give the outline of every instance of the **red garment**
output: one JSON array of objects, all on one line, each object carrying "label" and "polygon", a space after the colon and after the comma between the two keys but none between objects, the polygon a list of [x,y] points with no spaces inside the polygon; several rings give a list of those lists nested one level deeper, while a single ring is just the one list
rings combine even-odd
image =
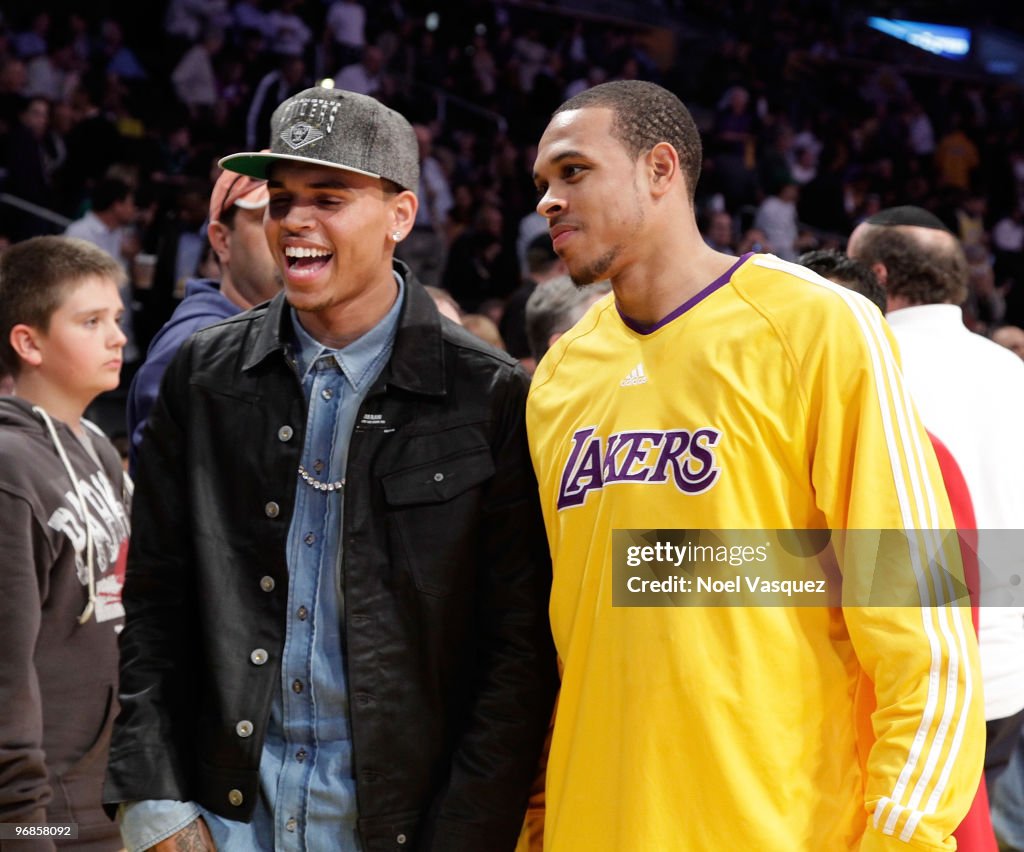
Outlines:
[{"label": "red garment", "polygon": [[[963,474],[949,450],[933,434],[929,434],[936,455],[950,502],[959,537],[966,584],[969,590],[974,628],[977,634],[979,621],[978,605],[979,597],[978,535],[971,497]],[[984,777],[982,775],[978,790],[969,811],[954,834],[959,852],[997,852],[997,846],[989,814],[989,805]]]}]

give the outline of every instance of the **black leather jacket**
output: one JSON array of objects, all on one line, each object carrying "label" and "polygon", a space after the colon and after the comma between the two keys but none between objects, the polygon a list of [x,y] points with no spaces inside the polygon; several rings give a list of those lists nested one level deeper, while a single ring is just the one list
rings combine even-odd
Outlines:
[{"label": "black leather jacket", "polygon": [[[528,380],[516,363],[440,317],[426,292],[405,273],[407,289],[392,357],[360,409],[349,448],[341,568],[345,592],[344,625],[360,832],[365,850],[495,851],[513,849],[552,708],[557,676],[547,617],[550,567],[525,432],[524,411]],[[104,801],[108,803],[152,799],[192,800],[227,818],[249,820],[258,795],[258,767],[284,644],[288,582],[286,544],[307,414],[301,386],[284,344],[290,337],[288,308],[282,298],[194,335],[171,364],[142,445],[125,591],[126,625],[121,637],[121,712],[115,729]],[[256,647],[270,652],[266,665],[254,665],[249,656]],[[235,731],[238,720],[251,720],[253,733],[243,737]]]}]

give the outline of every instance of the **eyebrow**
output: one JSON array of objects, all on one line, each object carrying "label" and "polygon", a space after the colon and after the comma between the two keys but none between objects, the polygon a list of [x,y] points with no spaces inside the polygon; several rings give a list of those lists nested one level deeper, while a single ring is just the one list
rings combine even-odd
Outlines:
[{"label": "eyebrow", "polygon": [[[575,149],[571,149],[559,153],[550,159],[550,165],[555,165],[567,159],[574,158],[587,158],[584,152]],[[535,169],[533,172],[533,179],[536,181],[538,177],[538,173]]]},{"label": "eyebrow", "polygon": [[115,308],[112,306],[95,306],[86,308],[76,311],[72,314],[72,318],[77,318],[84,317],[96,314],[102,314],[111,312],[116,313],[123,310],[123,305],[119,305]]}]

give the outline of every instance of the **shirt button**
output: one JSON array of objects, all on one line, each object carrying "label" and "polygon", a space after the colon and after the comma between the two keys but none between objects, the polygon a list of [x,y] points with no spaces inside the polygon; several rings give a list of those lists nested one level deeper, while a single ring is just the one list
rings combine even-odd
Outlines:
[{"label": "shirt button", "polygon": [[277,436],[280,442],[287,442],[293,437],[294,431],[292,427],[288,425],[283,425],[278,431]]},{"label": "shirt button", "polygon": [[278,517],[280,510],[279,506],[275,501],[270,501],[265,504],[264,510],[267,517],[272,519]]},{"label": "shirt button", "polygon": [[290,818],[285,825],[287,831],[292,832],[296,831],[297,825],[297,820],[294,818]]},{"label": "shirt button", "polygon": [[321,391],[321,395],[324,400],[330,400],[333,396],[333,392],[330,388],[326,388]]},{"label": "shirt button", "polygon": [[260,581],[260,586],[263,591],[268,593],[273,591],[276,584],[274,579],[269,576],[263,576]]},{"label": "shirt button", "polygon": [[306,749],[301,749],[296,753],[295,757],[298,762],[303,762],[307,755]]},{"label": "shirt button", "polygon": [[316,540],[316,536],[311,532],[305,536],[304,541],[308,546],[312,546]]},{"label": "shirt button", "polygon": [[253,724],[248,720],[242,720],[236,724],[236,728],[235,729],[238,736],[242,738],[248,738],[253,732]]},{"label": "shirt button", "polygon": [[293,693],[300,694],[303,690],[303,684],[301,680],[295,679],[292,685]]},{"label": "shirt button", "polygon": [[267,662],[268,654],[266,650],[261,648],[257,648],[252,651],[249,657],[254,665],[261,666]]},{"label": "shirt button", "polygon": [[306,620],[308,616],[308,611],[306,607],[300,606],[297,611],[296,615],[299,620],[302,621]]},{"label": "shirt button", "polygon": [[443,481],[444,477],[444,474],[440,472],[436,473],[435,473],[433,478],[435,482],[439,482]]},{"label": "shirt button", "polygon": [[228,793],[228,800],[231,805],[236,807],[242,805],[244,798],[242,792],[237,789],[231,789]]},{"label": "shirt button", "polygon": [[400,845],[404,845],[407,841],[407,836],[403,833],[399,833],[396,838],[396,842]]}]

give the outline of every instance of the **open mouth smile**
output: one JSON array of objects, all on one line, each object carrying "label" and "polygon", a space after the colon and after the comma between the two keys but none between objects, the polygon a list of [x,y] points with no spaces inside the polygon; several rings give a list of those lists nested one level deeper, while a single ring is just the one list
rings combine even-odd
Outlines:
[{"label": "open mouth smile", "polygon": [[293,246],[286,246],[284,250],[288,271],[293,277],[304,277],[313,276],[323,269],[334,255],[325,249],[311,247]]}]

